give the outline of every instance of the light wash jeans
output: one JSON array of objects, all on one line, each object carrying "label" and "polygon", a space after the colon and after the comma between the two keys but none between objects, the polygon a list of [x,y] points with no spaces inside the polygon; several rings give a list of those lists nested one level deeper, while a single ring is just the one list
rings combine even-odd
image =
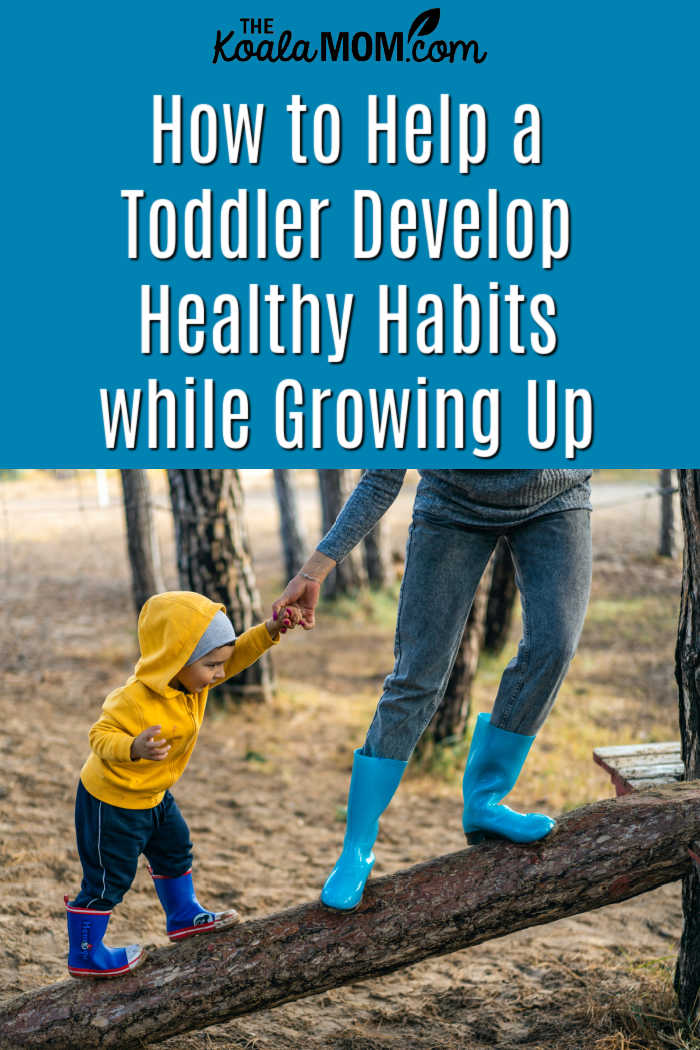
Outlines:
[{"label": "light wash jeans", "polygon": [[366,756],[407,760],[443,697],[478,584],[500,535],[504,535],[512,554],[522,606],[523,635],[515,658],[507,666],[502,677],[490,721],[498,728],[530,736],[537,732],[549,713],[578,644],[590,592],[591,562],[590,512],[579,508],[541,516],[507,530],[492,527],[474,528],[455,523],[446,506],[444,514],[434,506],[430,511],[415,509],[408,539],[404,574],[400,593],[395,641],[395,667],[384,683],[384,689],[362,751]]}]

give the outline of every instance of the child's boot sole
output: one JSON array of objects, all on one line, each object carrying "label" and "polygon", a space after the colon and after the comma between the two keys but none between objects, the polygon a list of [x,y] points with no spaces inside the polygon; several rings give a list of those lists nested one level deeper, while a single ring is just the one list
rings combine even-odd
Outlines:
[{"label": "child's boot sole", "polygon": [[139,967],[146,958],[146,952],[142,951],[138,957],[126,965],[115,970],[104,971],[79,970],[68,967],[68,971],[70,976],[77,979],[108,979],[117,978],[123,976]]},{"label": "child's boot sole", "polygon": [[240,917],[238,913],[233,910],[221,914],[221,918],[214,922],[188,927],[170,932],[168,935],[171,941],[177,941],[203,933],[211,932],[229,927],[240,922]]}]

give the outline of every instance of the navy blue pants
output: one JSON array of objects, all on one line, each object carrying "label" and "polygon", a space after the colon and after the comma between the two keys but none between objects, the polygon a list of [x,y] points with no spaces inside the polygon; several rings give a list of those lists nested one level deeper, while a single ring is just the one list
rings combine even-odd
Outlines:
[{"label": "navy blue pants", "polygon": [[190,870],[192,863],[192,845],[187,825],[169,791],[158,806],[147,809],[130,809],[114,806],[96,799],[79,783],[76,797],[75,818],[78,851],[83,870],[81,889],[72,904],[79,907],[109,910],[119,903],[131,885],[136,874],[139,855],[145,855],[154,874],[175,878]]}]

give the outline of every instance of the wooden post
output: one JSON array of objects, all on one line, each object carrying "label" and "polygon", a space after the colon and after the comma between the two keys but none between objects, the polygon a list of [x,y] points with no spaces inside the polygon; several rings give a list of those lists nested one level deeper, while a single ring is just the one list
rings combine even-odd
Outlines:
[{"label": "wooden post", "polygon": [[105,508],[110,506],[110,498],[107,471],[104,469],[96,469],[95,471],[97,490],[97,500],[99,508]]},{"label": "wooden post", "polygon": [[522,929],[631,898],[687,874],[691,863],[687,843],[700,838],[700,782],[667,786],[600,802],[566,814],[548,838],[526,846],[498,840],[433,860],[396,875],[370,881],[360,908],[354,913],[331,912],[315,902],[219,932],[194,937],[173,947],[156,949],[134,974],[110,981],[65,981],[13,1000],[0,1009],[0,1050],[97,1050],[137,1048],[365,978],[385,974],[432,956],[448,953]]}]

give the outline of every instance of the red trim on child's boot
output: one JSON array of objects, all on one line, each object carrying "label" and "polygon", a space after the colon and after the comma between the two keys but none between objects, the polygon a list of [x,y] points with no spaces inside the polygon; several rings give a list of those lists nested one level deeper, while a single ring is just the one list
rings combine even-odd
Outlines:
[{"label": "red trim on child's boot", "polygon": [[111,909],[107,910],[101,910],[77,907],[73,906],[68,903],[68,897],[64,895],[64,901],[67,911],[78,914],[107,915],[111,914]]},{"label": "red trim on child's boot", "polygon": [[168,934],[170,940],[179,940],[203,932],[210,932],[211,930],[224,928],[233,925],[239,921],[239,914],[233,909],[219,913],[208,913],[214,915],[213,920],[171,931]]},{"label": "red trim on child's boot", "polygon": [[68,970],[70,975],[77,978],[105,978],[116,977],[136,968],[145,959],[145,952],[141,951],[139,955],[124,966],[110,970],[102,970],[82,969],[68,966]]},{"label": "red trim on child's boot", "polygon": [[152,869],[149,866],[149,872],[151,876],[155,881],[156,879],[163,880],[169,880],[183,877],[183,876],[192,874],[192,867],[185,872],[180,875],[175,877],[171,876],[158,875],[154,873]]}]

